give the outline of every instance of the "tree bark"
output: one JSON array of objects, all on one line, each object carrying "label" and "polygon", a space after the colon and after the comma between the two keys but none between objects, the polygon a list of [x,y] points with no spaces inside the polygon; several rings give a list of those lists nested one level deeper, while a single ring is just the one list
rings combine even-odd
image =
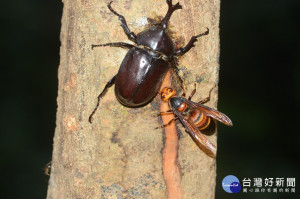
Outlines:
[{"label": "tree bark", "polygon": [[[115,97],[113,86],[101,101],[99,108],[94,117],[94,122],[90,125],[88,118],[96,104],[97,97],[107,83],[117,72],[121,62],[127,51],[126,49],[104,47],[91,49],[91,44],[97,44],[121,41],[130,43],[120,26],[120,22],[117,17],[110,12],[106,6],[109,1],[100,0],[76,0],[72,1],[64,0],[64,4],[61,33],[60,64],[58,72],[59,85],[57,102],[58,104],[56,126],[53,149],[51,176],[49,182],[47,198],[137,198],[170,198],[163,173],[163,162],[162,153],[165,143],[164,129],[155,129],[162,124],[161,118],[152,116],[158,113],[161,101],[158,95],[148,106],[137,108],[127,108],[121,105]],[[219,60],[219,21],[220,1],[190,0],[180,0],[183,10],[175,11],[170,20],[171,30],[175,33],[174,38],[181,38],[186,45],[191,37],[206,31],[207,26],[210,30],[210,34],[199,38],[192,50],[184,56],[179,64],[189,92],[194,88],[194,82],[197,82],[197,91],[192,100],[197,101],[208,96],[209,90],[218,82]],[[184,198],[214,198],[215,193],[216,161],[201,151],[186,132],[178,121],[176,125],[180,135],[177,158],[177,164],[181,178],[179,186]],[[145,18],[149,17],[164,16],[167,10],[166,0],[141,0],[137,1],[127,0],[125,1],[115,1],[112,5],[114,9],[125,17],[131,30],[137,33],[143,30]],[[216,108],[217,100],[217,86],[212,92],[208,106]],[[216,134],[207,137],[216,145]]]}]

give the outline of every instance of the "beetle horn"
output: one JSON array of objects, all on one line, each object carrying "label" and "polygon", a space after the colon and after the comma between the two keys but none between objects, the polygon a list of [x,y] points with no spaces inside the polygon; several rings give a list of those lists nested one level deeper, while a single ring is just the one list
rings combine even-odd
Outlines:
[{"label": "beetle horn", "polygon": [[178,9],[182,9],[182,7],[179,3],[178,1],[178,3],[174,5],[172,4],[172,0],[167,0],[168,8],[167,14],[166,15],[162,21],[161,24],[164,30],[165,29],[166,29],[168,25],[168,22],[173,12]]}]

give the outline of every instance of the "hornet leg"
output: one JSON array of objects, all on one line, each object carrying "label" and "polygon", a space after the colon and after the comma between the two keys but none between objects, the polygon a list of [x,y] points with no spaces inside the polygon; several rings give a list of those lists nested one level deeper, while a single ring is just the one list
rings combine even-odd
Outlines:
[{"label": "hornet leg", "polygon": [[188,100],[192,100],[191,99],[194,95],[196,91],[196,83],[194,83],[194,88],[189,97],[188,96]]},{"label": "hornet leg", "polygon": [[167,110],[169,111],[161,112],[158,114],[156,115],[159,116],[160,116],[168,114],[173,114],[175,113],[171,110]]},{"label": "hornet leg", "polygon": [[203,99],[198,102],[200,104],[204,104],[208,102],[209,101],[210,101],[211,94],[212,90],[216,87],[216,83],[215,86],[212,88],[211,89],[209,92],[209,96]]},{"label": "hornet leg", "polygon": [[175,117],[171,119],[168,123],[163,125],[159,127],[154,128],[157,129],[165,127],[169,125],[174,121],[179,118],[176,116]]}]

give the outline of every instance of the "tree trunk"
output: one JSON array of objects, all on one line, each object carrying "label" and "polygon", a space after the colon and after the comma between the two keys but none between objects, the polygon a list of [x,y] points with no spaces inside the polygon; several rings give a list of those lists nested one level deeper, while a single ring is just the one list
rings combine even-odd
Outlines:
[{"label": "tree trunk", "polygon": [[[94,122],[90,125],[88,118],[96,104],[97,97],[107,83],[117,72],[121,62],[127,51],[126,49],[105,47],[91,49],[91,44],[97,44],[120,41],[129,42],[121,27],[118,18],[109,11],[106,5],[110,1],[98,0],[80,1],[76,0],[72,1],[64,0],[64,4],[61,34],[60,64],[58,72],[59,85],[57,102],[58,104],[51,173],[47,198],[135,198],[171,198],[169,182],[165,179],[163,167],[165,161],[162,156],[166,142],[163,128],[155,129],[163,124],[161,119],[155,116],[160,110],[160,99],[158,95],[148,106],[140,108],[126,108],[117,101],[112,87],[101,101],[99,108],[94,117]],[[205,32],[207,26],[210,30],[210,34],[199,38],[193,49],[182,58],[180,65],[188,91],[187,96],[194,87],[194,82],[197,82],[197,91],[192,100],[197,101],[208,96],[209,90],[218,82],[219,34],[219,21],[220,1],[190,0],[180,0],[183,9],[175,12],[170,21],[171,30],[175,33],[175,38],[182,38],[184,45],[189,41],[190,37]],[[177,121],[176,125],[180,135],[178,147],[178,154],[175,150],[176,165],[179,178],[177,185],[181,195],[177,198],[214,198],[215,193],[216,161],[201,151],[185,131],[181,124]],[[125,17],[131,30],[137,33],[143,30],[143,24],[145,17],[153,18],[157,16],[164,16],[167,10],[166,0],[141,0],[137,1],[127,0],[125,1],[116,1],[111,5],[114,9]],[[216,109],[217,99],[217,87],[213,91],[208,105]],[[207,138],[216,144],[216,134]]]}]

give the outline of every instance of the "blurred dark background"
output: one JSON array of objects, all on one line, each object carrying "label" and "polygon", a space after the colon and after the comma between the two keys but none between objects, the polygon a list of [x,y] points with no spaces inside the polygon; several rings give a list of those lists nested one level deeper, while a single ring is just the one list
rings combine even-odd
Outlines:
[{"label": "blurred dark background", "polygon": [[224,177],[228,175],[234,175],[239,178],[240,182],[245,178],[271,178],[296,177],[296,193],[300,191],[298,184],[299,177],[300,139],[299,128],[300,118],[299,114],[300,88],[300,0],[253,0],[249,1],[235,0],[221,1],[220,35],[221,39],[219,109],[228,114],[235,125],[231,128],[219,125],[217,168],[217,185],[216,198],[261,198],[265,199],[272,198],[300,198],[291,193],[284,194],[280,193],[249,193],[227,194],[222,188],[221,184]]},{"label": "blurred dark background", "polygon": [[[222,189],[221,184],[223,178],[228,175],[236,175],[242,182],[243,178],[265,177],[296,177],[296,193],[300,190],[297,185],[299,178],[299,159],[300,137],[298,124],[300,123],[299,111],[300,87],[300,0],[254,0],[250,1],[232,0],[221,2],[221,42],[219,104],[219,109],[230,116],[235,125],[231,128],[219,125],[217,168],[218,175],[217,182],[216,198],[296,198],[296,194],[268,193],[261,194],[253,193],[228,194]],[[57,70],[59,63],[59,38],[63,3],[59,1],[18,0],[1,2],[1,35],[2,45],[1,49],[2,61],[1,89],[2,93],[1,101],[0,128],[1,136],[0,140],[1,198],[46,198],[47,184],[43,172],[44,165],[51,160],[52,142],[55,126],[57,87]]]}]

